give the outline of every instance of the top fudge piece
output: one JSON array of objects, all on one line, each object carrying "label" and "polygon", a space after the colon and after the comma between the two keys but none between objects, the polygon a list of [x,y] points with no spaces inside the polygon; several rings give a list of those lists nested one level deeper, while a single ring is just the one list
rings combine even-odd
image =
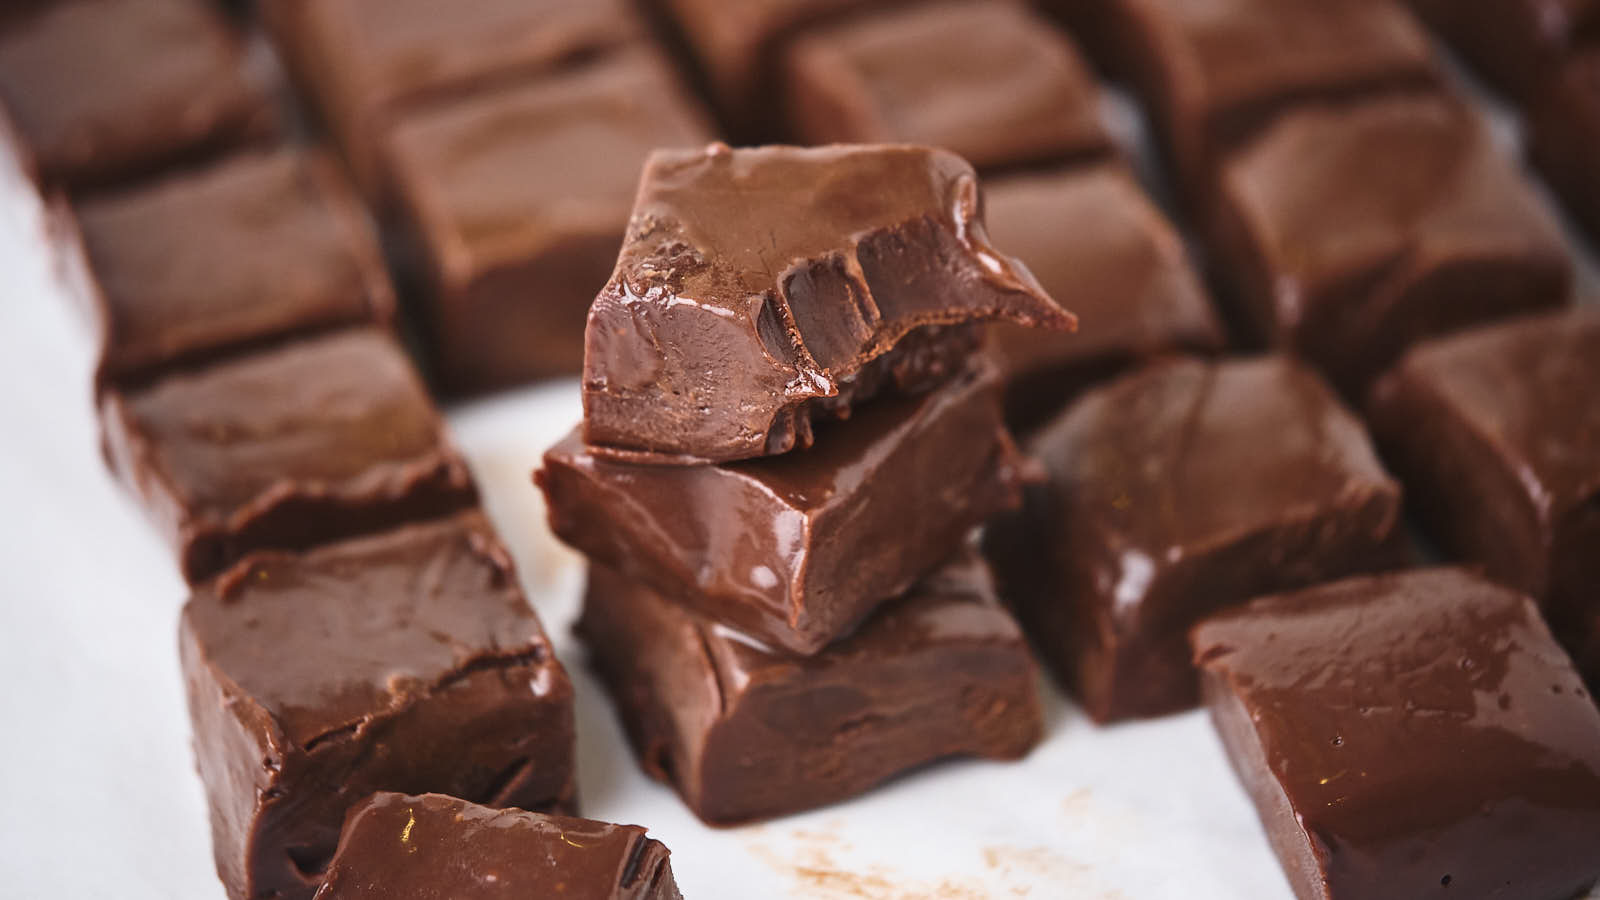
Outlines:
[{"label": "top fudge piece", "polygon": [[983,225],[976,175],[968,164],[947,151],[902,145],[834,146],[810,149],[782,147],[736,150],[715,143],[701,151],[657,151],[647,164],[617,269],[590,309],[586,336],[583,387],[585,441],[641,458],[725,461],[781,453],[811,444],[811,415],[824,409],[841,415],[889,379],[907,387],[924,386],[960,368],[974,341],[967,325],[995,319],[1068,330],[1075,320],[1052,301],[1025,268],[991,247]]},{"label": "top fudge piece", "polygon": [[1460,570],[1433,569],[1346,580],[1256,602],[1221,614],[1194,629],[1193,645],[1214,722],[1300,900],[1414,900],[1427,897],[1571,900],[1600,876],[1600,713],[1529,599]]},{"label": "top fudge piece", "polygon": [[75,208],[86,268],[88,302],[94,309],[102,331],[100,378],[116,380],[142,376],[167,367],[198,361],[285,336],[370,321],[385,323],[392,319],[394,298],[374,232],[354,195],[330,160],[289,151],[239,156],[202,173],[186,174],[129,193],[85,202]]},{"label": "top fudge piece", "polygon": [[188,162],[269,132],[277,121],[268,96],[245,76],[244,50],[217,10],[204,0],[65,0],[53,3],[23,2],[0,14],[0,114],[8,117],[23,167],[45,183],[88,189],[144,175],[161,168]]},{"label": "top fudge piece", "polygon": [[1600,165],[1595,164],[1600,155],[1600,39],[1595,46],[1571,57],[1556,76],[1542,83],[1542,91],[1528,104],[1533,156],[1561,199],[1587,226],[1593,235],[1600,236]]},{"label": "top fudge piece", "polygon": [[1419,16],[1499,87],[1525,99],[1535,99],[1575,45],[1585,41],[1600,41],[1600,0],[1406,0]]},{"label": "top fudge piece", "polygon": [[1381,443],[1394,459],[1418,511],[1446,553],[1484,565],[1489,575],[1542,598],[1559,633],[1600,605],[1600,411],[1600,310],[1581,308],[1568,313],[1524,319],[1422,344],[1412,350],[1374,389],[1371,420]]},{"label": "top fudge piece", "polygon": [[1223,171],[1211,231],[1212,249],[1233,286],[1245,316],[1260,335],[1309,358],[1343,388],[1355,395],[1415,341],[1495,318],[1562,305],[1570,300],[1571,266],[1559,226],[1510,159],[1500,152],[1477,115],[1452,99],[1401,97],[1346,106],[1316,106],[1289,113],[1231,159]]},{"label": "top fudge piece", "polygon": [[1022,6],[985,0],[964,0],[883,12],[812,32],[797,40],[788,53],[783,79],[789,114],[788,133],[801,143],[862,142],[904,142],[939,146],[959,154],[980,170],[1107,155],[1113,147],[1100,115],[1098,86],[1065,36]]},{"label": "top fudge piece", "polygon": [[559,897],[563,900],[682,900],[670,869],[669,850],[638,827],[508,809],[494,809],[439,794],[415,796],[381,792],[351,810],[334,859],[315,900],[401,900],[433,898],[456,900],[528,900]]}]

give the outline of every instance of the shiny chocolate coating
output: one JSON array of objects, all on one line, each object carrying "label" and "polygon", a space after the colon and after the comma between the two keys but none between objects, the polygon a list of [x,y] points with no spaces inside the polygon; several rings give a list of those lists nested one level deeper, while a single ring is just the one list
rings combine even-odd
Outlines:
[{"label": "shiny chocolate coating", "polygon": [[716,143],[699,151],[657,151],[647,163],[620,260],[588,314],[583,385],[585,442],[642,459],[721,462],[782,453],[811,444],[811,416],[820,403],[839,415],[864,398],[855,382],[870,362],[895,352],[918,330],[996,320],[1069,330],[1075,321],[1045,294],[1027,270],[990,246],[982,221],[976,177],[968,164],[946,151],[901,145],[840,145],[808,149],[785,147],[737,149]]},{"label": "shiny chocolate coating", "polygon": [[1565,900],[1581,895],[1600,875],[1600,713],[1528,598],[1459,569],[1429,569],[1346,580],[1253,602],[1205,621],[1194,630],[1194,658],[1203,670],[1207,704],[1234,766],[1251,795],[1296,894],[1302,900],[1415,900],[1419,898]]},{"label": "shiny chocolate coating", "polygon": [[315,900],[558,900],[681,900],[669,864],[670,852],[659,842],[646,837],[644,828],[510,809],[494,809],[440,794],[408,795],[379,792],[350,811],[336,854]]},{"label": "shiny chocolate coating", "polygon": [[509,558],[481,513],[472,512],[301,553],[257,552],[197,589],[183,612],[180,640],[198,768],[208,792],[216,866],[231,899],[310,899],[335,848],[346,810],[377,790],[444,792],[492,805],[569,810],[573,802],[574,727],[571,686],[521,588]]}]

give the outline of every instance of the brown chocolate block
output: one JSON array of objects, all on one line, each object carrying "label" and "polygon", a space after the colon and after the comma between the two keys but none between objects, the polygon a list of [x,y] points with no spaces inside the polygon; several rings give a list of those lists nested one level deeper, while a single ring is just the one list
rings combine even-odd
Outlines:
[{"label": "brown chocolate block", "polygon": [[775,817],[833,803],[860,794],[892,776],[947,756],[966,755],[998,759],[1020,759],[1038,740],[1041,728],[1034,667],[1017,625],[998,603],[987,568],[967,551],[930,576],[907,595],[886,605],[853,634],[812,657],[791,656],[702,617],[601,566],[593,566],[578,631],[609,690],[644,768],[657,779],[672,782],[690,809],[707,823],[723,825]]},{"label": "brown chocolate block", "polygon": [[268,95],[246,75],[243,47],[217,10],[203,0],[61,0],[10,3],[0,15],[0,107],[11,123],[22,168],[45,184],[83,190],[144,176],[164,168],[195,161],[247,141],[263,138],[275,130],[277,118]]},{"label": "brown chocolate block", "polygon": [[335,856],[315,900],[397,900],[433,898],[456,900],[528,900],[545,897],[566,900],[682,900],[671,872],[668,849],[646,836],[645,828],[515,810],[496,810],[436,793],[417,796],[380,792],[351,810]]},{"label": "brown chocolate block", "polygon": [[1090,383],[1113,375],[1138,360],[1179,350],[1214,353],[1226,344],[1223,328],[1178,233],[1121,164],[992,179],[984,183],[986,218],[993,241],[1027,265],[1048,294],[1079,316],[1079,332],[1071,335],[1007,325],[992,326],[988,348],[1006,380],[1006,419],[1014,429],[1025,430],[1041,423]]},{"label": "brown chocolate block", "polygon": [[545,493],[552,531],[586,555],[707,615],[796,653],[813,654],[854,627],[884,600],[901,594],[958,548],[974,526],[1017,503],[1020,460],[1001,421],[997,379],[991,369],[981,367],[917,397],[882,401],[821,432],[809,451],[738,463],[709,466],[644,466],[611,460],[586,448],[576,432],[550,450],[536,479]]},{"label": "brown chocolate block", "polygon": [[1600,3],[1595,0],[1407,0],[1412,9],[1496,86],[1522,99],[1534,101],[1574,47],[1584,40],[1600,40]]},{"label": "brown chocolate block", "polygon": [[1569,900],[1584,893],[1600,874],[1600,715],[1574,669],[1527,598],[1458,569],[1433,569],[1346,580],[1258,601],[1210,619],[1194,630],[1194,657],[1203,670],[1207,704],[1233,765],[1251,795],[1297,897],[1303,900],[1397,900],[1516,897],[1520,900]]},{"label": "brown chocolate block", "polygon": [[1084,394],[1027,446],[1051,473],[1048,485],[1030,491],[1023,513],[991,525],[985,541],[1008,597],[1032,639],[1096,722],[1170,713],[1196,704],[1199,684],[1188,651],[1187,630],[1215,610],[1264,594],[1396,563],[1402,537],[1399,486],[1382,470],[1363,427],[1313,372],[1285,358],[1222,362],[1176,360],[1157,364]]},{"label": "brown chocolate block", "polygon": [[371,223],[333,163],[318,156],[286,150],[238,156],[200,173],[187,173],[125,193],[82,202],[75,209],[85,277],[82,291],[101,328],[100,378],[122,382],[288,337],[367,321],[387,324],[393,317],[394,297]]},{"label": "brown chocolate block", "polygon": [[1600,608],[1600,366],[1600,310],[1581,307],[1570,312],[1518,320],[1418,345],[1374,389],[1370,417],[1377,437],[1403,479],[1414,508],[1441,549],[1454,558],[1482,565],[1490,576],[1541,598],[1558,634]]},{"label": "brown chocolate block", "polygon": [[376,790],[448,793],[491,805],[569,811],[574,803],[574,727],[572,688],[521,588],[508,555],[483,515],[476,511],[295,554],[259,551],[196,589],[182,615],[180,641],[198,768],[209,795],[215,864],[230,898],[310,898],[334,852],[346,811]]},{"label": "brown chocolate block", "polygon": [[1600,138],[1600,42],[1596,48],[1572,57],[1558,76],[1545,82],[1544,88],[1528,106],[1533,157],[1562,200],[1585,224],[1593,235],[1600,239]]},{"label": "brown chocolate block", "polygon": [[1233,289],[1241,314],[1268,343],[1303,354],[1353,397],[1415,341],[1490,320],[1560,306],[1570,301],[1571,262],[1557,223],[1512,161],[1502,154],[1475,113],[1449,98],[1403,97],[1346,106],[1309,107],[1286,115],[1231,159],[1223,172],[1211,233],[1212,250]]},{"label": "brown chocolate block", "polygon": [[342,149],[361,187],[375,198],[381,196],[384,178],[379,158],[383,134],[397,113],[408,107],[459,97],[492,85],[531,81],[643,40],[644,28],[627,0],[480,0],[450,5],[447,13],[436,0],[265,0],[262,14],[292,72]]},{"label": "brown chocolate block", "polygon": [[797,39],[786,53],[782,82],[788,113],[786,135],[806,144],[900,142],[939,146],[956,153],[981,170],[1108,156],[1114,145],[1101,119],[1099,88],[1067,38],[1023,6],[989,0],[962,0],[880,12],[810,32]]},{"label": "brown chocolate block", "polygon": [[250,551],[264,548],[299,549],[412,520],[439,516],[475,503],[475,489],[464,461],[450,445],[441,420],[405,354],[388,333],[361,329],[311,339],[166,377],[138,388],[107,387],[101,398],[100,410],[106,459],[175,548],[183,574],[192,583],[216,573]]},{"label": "brown chocolate block", "polygon": [[642,49],[608,57],[573,71],[409,113],[387,131],[384,149],[399,217],[416,257],[427,298],[427,332],[440,379],[453,391],[475,391],[581,370],[585,316],[596,293],[606,284],[624,236],[641,166],[655,147],[702,145],[711,135],[700,110],[680,89],[669,67],[652,51]]},{"label": "brown chocolate block", "polygon": [[992,248],[984,229],[976,177],[970,165],[947,151],[903,145],[838,145],[821,148],[770,147],[736,150],[717,143],[699,151],[659,151],[649,158],[617,269],[590,309],[583,368],[584,438],[589,444],[639,459],[720,462],[777,454],[811,445],[813,414],[847,415],[853,405],[888,385],[917,390],[963,369],[974,343],[974,323],[999,320],[1070,331],[1075,320],[1047,297],[1027,270]]}]

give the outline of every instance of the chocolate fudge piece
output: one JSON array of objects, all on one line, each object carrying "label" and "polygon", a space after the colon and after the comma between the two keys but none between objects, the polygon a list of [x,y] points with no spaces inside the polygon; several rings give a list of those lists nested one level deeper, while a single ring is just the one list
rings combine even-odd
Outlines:
[{"label": "chocolate fudge piece", "polygon": [[1016,506],[1021,462],[1001,421],[997,380],[991,368],[979,367],[927,394],[877,403],[820,432],[815,446],[806,452],[716,466],[644,466],[611,460],[588,449],[575,432],[549,451],[536,478],[545,493],[552,531],[593,560],[612,567],[711,617],[797,653],[812,654],[853,628],[882,601],[901,594],[958,547],[972,529],[997,512]]},{"label": "chocolate fudge piece", "polygon": [[643,25],[627,0],[481,0],[451,5],[446,14],[436,0],[272,0],[263,5],[263,15],[291,69],[341,147],[359,182],[374,197],[381,195],[382,173],[378,154],[384,130],[403,109],[467,95],[491,85],[533,80],[643,40]]},{"label": "chocolate fudge piece", "polygon": [[654,147],[700,145],[711,136],[702,114],[679,88],[668,66],[652,51],[640,50],[610,57],[574,71],[408,114],[387,133],[385,147],[399,214],[422,272],[436,373],[450,390],[480,390],[558,374],[576,374],[582,366],[584,319],[596,293],[606,284],[622,242],[641,166]]},{"label": "chocolate fudge piece", "polygon": [[1194,629],[1194,658],[1203,670],[1206,702],[1233,764],[1251,796],[1297,896],[1303,900],[1414,900],[1425,897],[1566,900],[1579,895],[1600,875],[1600,719],[1576,673],[1527,598],[1459,570],[1433,569],[1346,580],[1266,599],[1219,615]]},{"label": "chocolate fudge piece", "polygon": [[87,277],[83,292],[101,327],[100,375],[103,379],[128,380],[289,336],[369,321],[387,323],[393,316],[393,293],[371,224],[332,162],[318,156],[288,150],[237,156],[206,171],[174,177],[131,192],[84,202],[74,210]]},{"label": "chocolate fudge piece", "polygon": [[1033,641],[1097,722],[1170,713],[1197,703],[1198,681],[1188,652],[1187,631],[1196,621],[1219,609],[1263,594],[1395,564],[1401,555],[1400,487],[1382,470],[1363,427],[1312,371],[1282,357],[1214,363],[1183,359],[1160,363],[1085,393],[1026,447],[1050,472],[1049,484],[1029,491],[1023,512],[992,525],[985,542],[1010,600]]},{"label": "chocolate fudge piece", "polygon": [[1439,79],[1425,32],[1403,7],[1384,0],[1052,0],[1066,9],[1069,21],[1082,22],[1108,66],[1131,82],[1147,104],[1189,200],[1203,202],[1213,171],[1225,152],[1285,110],[1308,100],[1345,98],[1432,86]]},{"label": "chocolate fudge piece", "polygon": [[273,132],[277,118],[267,94],[246,75],[243,48],[219,12],[204,0],[61,0],[10,4],[0,15],[0,109],[9,120],[23,169],[46,184],[77,189],[98,187],[197,159]]},{"label": "chocolate fudge piece", "polygon": [[1068,335],[1008,325],[992,326],[988,350],[1006,378],[1006,419],[1015,429],[1027,429],[1042,422],[1090,382],[1112,375],[1137,360],[1181,349],[1207,353],[1219,351],[1225,344],[1224,331],[1178,234],[1123,165],[1110,165],[985,180],[986,218],[993,241],[1024,262],[1051,296],[1074,311],[1082,325],[1079,335]]},{"label": "chocolate fudge piece", "polygon": [[1098,87],[1068,39],[1023,6],[986,0],[959,0],[879,13],[814,31],[796,40],[786,55],[782,82],[787,104],[789,136],[806,144],[900,142],[939,146],[957,153],[980,170],[1106,156],[1114,147],[1100,116]]},{"label": "chocolate fudge piece", "polygon": [[315,900],[399,900],[433,898],[457,900],[519,900],[550,897],[565,900],[682,900],[671,872],[668,849],[638,827],[522,811],[493,809],[439,794],[417,796],[380,792],[351,810],[336,854]]},{"label": "chocolate fudge piece", "polygon": [[1584,40],[1600,40],[1600,0],[1407,0],[1419,17],[1435,30],[1495,85],[1527,100],[1535,99],[1575,45]]},{"label": "chocolate fudge piece", "polygon": [[848,414],[852,405],[887,384],[921,388],[961,369],[973,346],[972,322],[996,320],[1068,330],[1075,320],[1047,297],[1027,270],[992,248],[984,229],[976,177],[970,165],[947,151],[902,145],[841,145],[810,149],[780,147],[734,150],[718,143],[698,151],[657,151],[647,165],[617,268],[589,311],[583,381],[584,437],[589,444],[649,456],[718,462],[775,454],[810,445],[812,413]]},{"label": "chocolate fudge piece", "polygon": [[593,566],[578,631],[609,690],[644,768],[657,779],[672,782],[693,813],[710,824],[732,824],[784,815],[836,802],[863,792],[894,775],[946,756],[969,755],[997,759],[1020,759],[1038,740],[1041,728],[1034,667],[1017,625],[998,603],[987,568],[968,550],[928,577],[905,596],[886,605],[852,634],[812,657],[793,657],[701,616],[600,565]]},{"label": "chocolate fudge piece", "polygon": [[1558,633],[1600,607],[1600,404],[1600,310],[1582,307],[1566,313],[1528,318],[1418,345],[1374,389],[1370,416],[1375,433],[1403,479],[1415,509],[1438,544],[1448,555],[1482,565],[1490,576],[1541,598]]},{"label": "chocolate fudge piece", "polygon": [[232,898],[310,898],[336,847],[346,811],[376,790],[445,792],[491,805],[567,811],[573,806],[574,725],[572,688],[521,588],[508,555],[481,514],[476,511],[297,553],[254,552],[220,576],[197,587],[182,615],[180,645],[199,773],[207,788],[217,872]]},{"label": "chocolate fudge piece", "polygon": [[437,516],[471,505],[477,496],[465,463],[448,442],[441,420],[401,348],[386,333],[362,329],[312,339],[163,378],[136,388],[107,387],[99,403],[107,463],[138,497],[174,547],[185,577],[193,582],[216,573],[252,549],[298,549],[411,520]]},{"label": "chocolate fudge piece", "polygon": [[1528,105],[1533,157],[1562,200],[1586,225],[1593,235],[1600,236],[1600,167],[1595,164],[1600,157],[1600,42],[1595,49],[1571,58],[1558,76],[1544,83],[1544,90]]},{"label": "chocolate fudge piece", "polygon": [[1595,697],[1592,690],[1600,686],[1600,607],[1596,607],[1576,629],[1569,631],[1564,637],[1564,642],[1573,652],[1575,662],[1584,676],[1591,690],[1591,698]]},{"label": "chocolate fudge piece", "polygon": [[1313,361],[1335,382],[1355,395],[1415,341],[1492,319],[1559,306],[1570,300],[1571,263],[1557,223],[1472,111],[1447,98],[1406,97],[1340,107],[1311,107],[1285,115],[1225,166],[1211,236],[1212,250],[1232,287],[1242,316],[1273,345],[1290,348]]}]

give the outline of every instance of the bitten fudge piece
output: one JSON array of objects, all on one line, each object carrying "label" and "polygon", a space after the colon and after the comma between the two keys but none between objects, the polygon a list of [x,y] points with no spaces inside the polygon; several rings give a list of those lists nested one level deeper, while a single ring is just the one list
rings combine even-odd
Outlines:
[{"label": "bitten fudge piece", "polygon": [[1438,78],[1426,34],[1405,9],[1386,0],[1072,0],[1052,0],[1055,5],[1065,7],[1069,21],[1080,21],[1107,64],[1132,83],[1148,104],[1185,191],[1197,202],[1208,192],[1211,173],[1225,151],[1285,109],[1308,100],[1342,98],[1434,85]]},{"label": "bitten fudge piece", "polygon": [[380,792],[351,810],[334,857],[315,900],[525,900],[560,897],[564,900],[682,900],[670,869],[669,850],[659,842],[646,837],[645,828],[508,809],[494,809],[439,794],[417,796]]},{"label": "bitten fudge piece", "polygon": [[1416,13],[1501,89],[1528,100],[1535,99],[1576,43],[1585,40],[1600,40],[1600,3],[1595,0],[1407,0]]},{"label": "bitten fudge piece", "polygon": [[1007,325],[992,326],[988,354],[996,360],[1006,380],[1006,417],[1013,428],[1026,429],[1040,423],[1090,382],[1115,373],[1137,360],[1180,349],[1209,353],[1223,349],[1225,334],[1179,235],[1123,165],[1102,166],[984,181],[986,218],[994,242],[1024,262],[1051,296],[1074,311],[1083,327],[1077,336]]},{"label": "bitten fudge piece", "polygon": [[647,164],[617,269],[589,311],[583,381],[584,439],[591,445],[651,456],[718,462],[782,453],[810,445],[812,413],[842,414],[885,384],[922,388],[960,369],[975,345],[973,322],[997,320],[1069,330],[1075,321],[1049,298],[1025,268],[993,249],[984,230],[976,177],[970,165],[947,151],[902,145],[841,145],[811,149],[780,147],[734,150],[718,143],[699,151],[657,151]]},{"label": "bitten fudge piece", "polygon": [[519,584],[509,557],[481,513],[473,512],[296,554],[259,551],[197,589],[182,614],[180,642],[199,773],[207,788],[217,870],[232,900],[310,898],[334,852],[347,810],[377,790],[445,792],[489,805],[570,811],[573,804],[574,725],[571,686]]},{"label": "bitten fudge piece", "polygon": [[196,159],[271,132],[277,122],[268,96],[245,75],[243,48],[218,11],[204,0],[62,0],[48,3],[25,0],[0,13],[0,109],[10,120],[23,168],[46,184],[78,188],[97,187]]},{"label": "bitten fudge piece", "polygon": [[1362,425],[1311,371],[1284,358],[1219,363],[1179,360],[1155,365],[1084,394],[1026,448],[1050,470],[1050,484],[1030,491],[1023,513],[993,525],[985,539],[1011,601],[1034,641],[1097,722],[1174,712],[1196,704],[1199,684],[1188,653],[1187,630],[1201,617],[1254,596],[1397,563],[1401,554],[1400,489],[1381,468]]},{"label": "bitten fudge piece", "polygon": [[421,265],[437,374],[450,390],[469,391],[504,386],[543,376],[578,373],[582,365],[585,318],[594,296],[607,282],[623,239],[640,169],[651,150],[663,146],[699,146],[711,136],[698,107],[681,92],[668,66],[653,51],[637,50],[572,71],[407,115],[385,135],[399,217]]},{"label": "bitten fudge piece", "polygon": [[1558,633],[1600,607],[1600,310],[1581,307],[1570,312],[1518,320],[1418,345],[1375,387],[1370,416],[1375,433],[1403,479],[1415,509],[1444,550],[1452,556],[1483,565],[1489,575],[1542,599]]},{"label": "bitten fudge piece", "polygon": [[805,144],[903,142],[939,146],[957,153],[980,170],[1109,155],[1114,147],[1100,116],[1098,87],[1066,37],[1023,6],[986,0],[964,0],[883,12],[812,32],[796,41],[786,55],[783,79],[790,136]]},{"label": "bitten fudge piece", "polygon": [[717,466],[644,466],[611,460],[588,449],[576,432],[550,450],[536,479],[545,493],[552,531],[585,554],[714,619],[740,628],[761,640],[807,655],[851,630],[884,599],[900,595],[958,548],[976,525],[1018,503],[1021,462],[1001,421],[997,377],[982,366],[918,397],[882,401],[819,433],[817,444],[807,452]]},{"label": "bitten fudge piece", "polygon": [[612,696],[644,768],[657,779],[671,781],[692,811],[709,824],[732,824],[795,813],[855,796],[892,776],[940,758],[967,755],[998,759],[1019,759],[1037,742],[1041,728],[1034,667],[1017,625],[998,603],[987,568],[969,551],[957,556],[903,597],[886,605],[851,635],[812,657],[790,656],[703,617],[600,565],[593,566],[578,631]]},{"label": "bitten fudge piece", "polygon": [[131,192],[79,204],[75,210],[87,279],[82,287],[101,327],[100,378],[114,380],[136,378],[288,336],[368,321],[386,323],[393,317],[393,294],[373,230],[358,203],[331,161],[293,151],[237,156],[204,172],[179,176]]},{"label": "bitten fudge piece", "polygon": [[298,549],[411,520],[437,516],[471,505],[477,496],[466,465],[447,440],[440,418],[401,348],[384,332],[357,330],[307,340],[189,372],[174,374],[138,388],[107,388],[100,405],[105,452],[110,466],[137,496],[174,547],[185,577],[192,582],[214,574],[252,549]]},{"label": "bitten fudge piece", "polygon": [[1300,900],[1413,900],[1430,897],[1571,900],[1600,877],[1600,719],[1577,674],[1527,598],[1457,569],[1432,569],[1347,580],[1258,601],[1210,619],[1194,630],[1194,658],[1203,670],[1206,701],[1233,765],[1252,797],[1292,886]]},{"label": "bitten fudge piece", "polygon": [[1600,166],[1595,163],[1600,157],[1600,38],[1595,49],[1572,57],[1558,76],[1544,83],[1544,88],[1529,106],[1533,157],[1562,200],[1586,225],[1594,235],[1600,236]]},{"label": "bitten fudge piece", "polygon": [[1223,173],[1210,243],[1250,325],[1273,345],[1290,348],[1315,362],[1331,379],[1355,396],[1414,341],[1492,319],[1559,306],[1569,301],[1572,276],[1568,252],[1556,222],[1511,161],[1502,155],[1475,114],[1453,100],[1413,97],[1336,107],[1310,108],[1287,114],[1230,161]]},{"label": "bitten fudge piece", "polygon": [[446,14],[436,0],[273,0],[263,4],[263,15],[296,77],[337,139],[362,187],[377,196],[382,180],[377,156],[382,132],[400,110],[415,105],[466,94],[489,85],[543,76],[642,40],[645,29],[627,0],[482,0],[452,5]]}]

